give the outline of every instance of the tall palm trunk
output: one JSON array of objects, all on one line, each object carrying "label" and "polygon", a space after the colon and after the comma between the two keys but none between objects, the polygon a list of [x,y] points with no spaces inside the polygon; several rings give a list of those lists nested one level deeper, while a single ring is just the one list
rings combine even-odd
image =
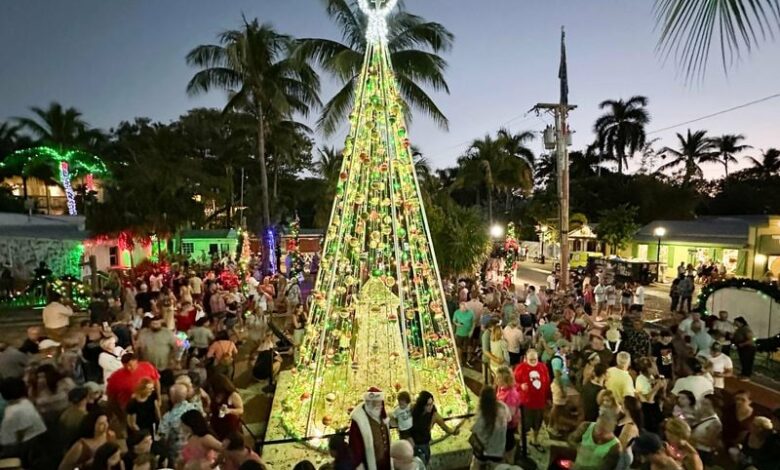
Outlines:
[{"label": "tall palm trunk", "polygon": [[625,152],[624,148],[620,147],[617,148],[618,158],[618,172],[621,176],[623,173],[623,165],[625,158]]},{"label": "tall palm trunk", "polygon": [[728,161],[726,160],[724,160],[724,166],[725,174],[725,178],[728,178],[729,174],[728,165]]},{"label": "tall palm trunk", "polygon": [[226,176],[228,180],[228,197],[226,203],[226,217],[227,227],[232,227],[232,217],[234,197],[233,167],[229,165],[225,167],[226,172]]},{"label": "tall palm trunk", "polygon": [[262,200],[263,225],[261,238],[262,242],[262,272],[265,274],[270,272],[270,257],[272,254],[268,247],[267,239],[269,230],[271,225],[270,221],[269,192],[266,162],[265,155],[265,124],[262,110],[258,109],[257,112],[258,119],[257,138],[257,145],[258,157],[260,164],[260,176]]},{"label": "tall palm trunk", "polygon": [[492,193],[489,188],[487,194],[488,201],[488,204],[489,220],[492,225],[493,222],[493,210],[492,197]]}]

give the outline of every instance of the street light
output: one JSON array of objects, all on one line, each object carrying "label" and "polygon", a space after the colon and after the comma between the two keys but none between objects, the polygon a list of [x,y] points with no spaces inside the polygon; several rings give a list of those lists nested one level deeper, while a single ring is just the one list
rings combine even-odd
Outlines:
[{"label": "street light", "polygon": [[504,234],[504,227],[498,224],[495,224],[490,227],[490,233],[491,237],[497,239],[501,238]]},{"label": "street light", "polygon": [[660,255],[660,251],[661,247],[662,237],[664,237],[666,233],[666,229],[663,227],[656,227],[654,230],[654,235],[658,238],[657,249],[657,281],[661,283],[661,276]]}]

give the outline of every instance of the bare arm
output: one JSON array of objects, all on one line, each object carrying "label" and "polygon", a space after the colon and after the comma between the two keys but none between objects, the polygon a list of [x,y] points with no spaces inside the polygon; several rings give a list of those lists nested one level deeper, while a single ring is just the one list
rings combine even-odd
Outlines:
[{"label": "bare arm", "polygon": [[[568,436],[567,441],[572,447],[578,447],[582,439],[582,437],[586,431],[590,423],[586,422],[582,422],[577,428],[577,429]],[[604,468],[609,468],[605,466]]]},{"label": "bare arm", "polygon": [[433,423],[436,424],[448,434],[452,435],[458,433],[457,429],[454,430],[448,426],[445,420],[441,416],[437,411],[433,418]]},{"label": "bare arm", "polygon": [[243,402],[240,396],[236,391],[230,396],[229,401],[230,406],[228,409],[227,413],[236,415],[240,417],[244,414],[244,409]]},{"label": "bare arm", "polygon": [[78,459],[82,452],[82,449],[84,445],[81,440],[80,440],[73,444],[63,458],[57,470],[74,470],[77,464]]}]

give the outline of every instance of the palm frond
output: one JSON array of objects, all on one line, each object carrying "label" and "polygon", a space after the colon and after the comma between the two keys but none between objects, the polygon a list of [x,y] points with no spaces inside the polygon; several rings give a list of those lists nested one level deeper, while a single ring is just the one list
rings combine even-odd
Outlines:
[{"label": "palm frond", "polygon": [[400,74],[396,76],[399,91],[408,105],[423,113],[432,119],[438,126],[444,130],[449,130],[449,121],[435,103],[422,88],[409,78]]},{"label": "palm frond", "polygon": [[323,107],[320,117],[317,122],[317,128],[322,131],[325,135],[334,135],[338,129],[339,124],[345,120],[351,110],[354,99],[354,90],[357,79],[353,78],[344,85]]},{"label": "palm frond", "polygon": [[722,65],[726,72],[743,51],[750,52],[764,41],[773,37],[780,28],[780,0],[655,0],[656,23],[660,33],[657,49],[665,59],[672,56],[688,80],[698,77],[702,78],[706,71],[713,43],[717,43],[720,52]]}]

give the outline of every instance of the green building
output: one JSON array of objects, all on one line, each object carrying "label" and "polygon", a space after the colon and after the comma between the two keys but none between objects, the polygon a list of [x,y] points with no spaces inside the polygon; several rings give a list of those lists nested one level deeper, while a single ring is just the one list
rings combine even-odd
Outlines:
[{"label": "green building", "polygon": [[674,221],[659,220],[642,227],[635,236],[630,248],[630,256],[635,259],[652,261],[659,260],[666,279],[672,278],[677,272],[676,268],[682,263],[695,266],[702,262],[715,261],[725,268],[727,275],[757,279],[762,279],[770,270],[776,277],[780,271],[780,216],[772,215],[748,215],[744,216],[721,216],[701,217],[694,220]]},{"label": "green building", "polygon": [[183,231],[180,236],[176,241],[177,246],[174,247],[174,252],[180,253],[189,257],[190,261],[202,263],[210,262],[214,257],[221,258],[225,255],[229,255],[231,258],[235,259],[238,242],[238,234],[236,230],[232,229],[216,229],[214,230],[193,230]]}]

